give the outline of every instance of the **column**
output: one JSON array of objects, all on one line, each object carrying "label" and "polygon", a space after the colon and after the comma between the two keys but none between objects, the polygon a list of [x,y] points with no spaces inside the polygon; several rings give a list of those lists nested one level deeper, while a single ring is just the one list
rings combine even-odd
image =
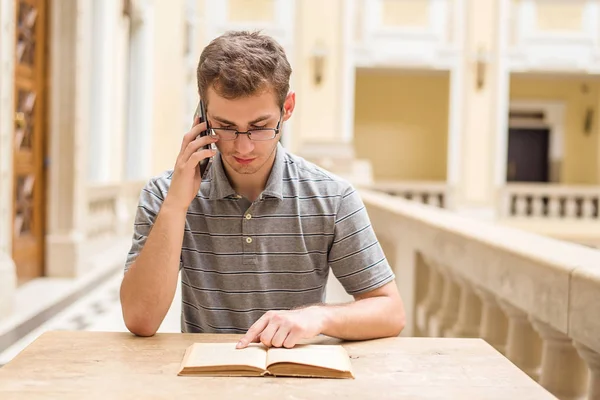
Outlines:
[{"label": "column", "polygon": [[51,80],[54,88],[60,88],[49,93],[50,115],[52,115],[49,128],[51,140],[49,151],[51,161],[48,188],[50,202],[48,212],[46,271],[48,276],[73,277],[78,275],[84,266],[82,259],[87,255],[83,249],[85,237],[85,218],[87,209],[86,190],[86,167],[87,153],[86,136],[90,123],[90,93],[91,71],[89,54],[91,41],[91,0],[62,0],[51,3],[50,15],[51,39],[51,46],[54,52],[51,58]]},{"label": "column", "polygon": [[543,351],[539,383],[545,388],[553,394],[563,400],[568,399],[580,399],[585,393],[587,378],[587,370],[585,362],[580,358],[577,351],[573,345],[572,340],[566,335],[547,324],[534,319],[533,326],[543,339]]},{"label": "column", "polygon": [[[461,213],[486,219],[494,218],[496,205],[496,185],[504,184],[495,182],[497,171],[503,168],[499,164],[505,156],[505,144],[501,139],[506,137],[508,115],[508,67],[504,59],[505,55],[507,20],[506,11],[508,0],[491,1],[465,0],[465,29],[468,34],[463,38],[464,50],[462,62],[459,67],[463,73],[452,72],[457,75],[452,81],[452,85],[462,85],[462,88],[453,88],[452,92],[463,93],[459,102],[452,104],[451,127],[455,126],[449,141],[449,161],[454,164],[449,166],[449,177],[452,187],[453,208]],[[461,125],[459,130],[455,125]]]},{"label": "column", "polygon": [[504,355],[506,351],[506,344],[508,328],[508,321],[502,310],[498,304],[494,295],[486,290],[480,288],[476,288],[475,291],[482,301],[482,309],[481,322],[479,336],[486,341]]},{"label": "column", "polygon": [[578,342],[574,342],[574,345],[580,355],[588,365],[589,380],[588,385],[587,398],[591,400],[600,399],[600,354],[597,352]]},{"label": "column", "polygon": [[464,277],[457,277],[456,280],[460,289],[459,306],[457,320],[453,327],[452,327],[450,335],[456,337],[479,337],[479,327],[481,319],[481,302],[475,293],[471,284]]},{"label": "column", "polygon": [[530,322],[526,313],[504,301],[500,301],[500,306],[508,318],[508,332],[505,356],[513,362],[518,367],[535,380],[537,380],[539,375],[539,368],[541,357],[541,342],[539,337],[532,327]]}]

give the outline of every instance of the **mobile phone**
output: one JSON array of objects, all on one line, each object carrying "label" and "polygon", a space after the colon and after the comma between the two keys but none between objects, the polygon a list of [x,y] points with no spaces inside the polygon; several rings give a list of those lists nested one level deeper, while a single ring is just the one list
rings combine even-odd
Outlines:
[{"label": "mobile phone", "polygon": [[[207,121],[205,108],[202,100],[200,100],[196,109],[194,116],[194,122],[197,116],[200,123]],[[209,168],[212,162],[212,156],[204,159],[199,163],[200,173],[203,179]],[[201,132],[198,137],[210,135],[208,129]],[[203,146],[200,150],[206,149],[209,150],[213,147],[210,143],[209,145]]]}]

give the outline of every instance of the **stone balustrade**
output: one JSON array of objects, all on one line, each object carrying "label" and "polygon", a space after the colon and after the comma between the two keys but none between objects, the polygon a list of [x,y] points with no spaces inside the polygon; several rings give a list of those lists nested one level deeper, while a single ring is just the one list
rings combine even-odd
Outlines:
[{"label": "stone balustrade", "polygon": [[145,182],[135,182],[124,182],[116,184],[100,185],[89,185],[87,191],[87,202],[88,206],[87,211],[86,235],[88,240],[103,239],[125,234],[131,231],[140,192]]},{"label": "stone balustrade", "polygon": [[408,181],[377,181],[365,187],[365,189],[373,190],[404,198],[404,199],[411,200],[441,208],[449,208],[446,182]]},{"label": "stone balustrade", "polygon": [[583,186],[548,184],[515,184],[507,184],[501,192],[501,216],[505,218],[550,219],[583,220],[600,221],[600,186]]},{"label": "stone balustrade", "polygon": [[600,251],[515,229],[466,218],[434,207],[429,207],[382,193],[364,189],[361,193],[377,235],[396,274],[398,286],[406,305],[407,325],[402,335],[482,337],[516,365],[560,399],[600,399]]}]

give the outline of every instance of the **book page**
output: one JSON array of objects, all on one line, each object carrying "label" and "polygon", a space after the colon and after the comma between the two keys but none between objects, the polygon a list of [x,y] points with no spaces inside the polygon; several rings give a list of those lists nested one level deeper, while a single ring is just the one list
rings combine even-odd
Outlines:
[{"label": "book page", "polygon": [[266,369],[266,361],[267,355],[266,348],[261,344],[250,344],[247,348],[241,349],[235,349],[236,341],[229,343],[194,343],[186,361],[185,359],[183,366],[188,368],[199,367],[230,366],[251,366],[262,370]]},{"label": "book page", "polygon": [[341,371],[351,371],[351,365],[349,357],[345,349],[339,345],[298,345],[291,349],[281,348],[270,348],[267,353],[267,370],[270,365],[277,363],[291,363],[309,365]]}]

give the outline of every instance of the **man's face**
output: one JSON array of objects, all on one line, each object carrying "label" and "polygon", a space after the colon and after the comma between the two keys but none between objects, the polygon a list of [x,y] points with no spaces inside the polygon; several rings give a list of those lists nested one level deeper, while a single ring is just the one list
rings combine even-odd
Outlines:
[{"label": "man's face", "polygon": [[229,141],[220,140],[216,144],[225,164],[239,174],[253,174],[259,171],[264,167],[271,168],[276,148],[280,138],[283,121],[288,120],[293,109],[294,94],[290,93],[286,99],[284,107],[283,114],[276,101],[276,97],[272,89],[253,96],[230,100],[222,97],[210,86],[207,93],[207,115],[211,128],[226,128],[235,129],[242,132],[258,128],[276,128],[281,118],[280,131],[272,140],[258,141],[251,140],[246,134],[238,135],[237,139]]}]

